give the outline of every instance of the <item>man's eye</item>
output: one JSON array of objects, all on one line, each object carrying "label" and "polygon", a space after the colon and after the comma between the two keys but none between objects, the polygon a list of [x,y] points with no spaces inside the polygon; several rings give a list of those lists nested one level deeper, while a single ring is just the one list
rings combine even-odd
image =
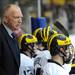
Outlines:
[{"label": "man's eye", "polygon": [[13,18],[18,19],[20,17],[15,17]]}]

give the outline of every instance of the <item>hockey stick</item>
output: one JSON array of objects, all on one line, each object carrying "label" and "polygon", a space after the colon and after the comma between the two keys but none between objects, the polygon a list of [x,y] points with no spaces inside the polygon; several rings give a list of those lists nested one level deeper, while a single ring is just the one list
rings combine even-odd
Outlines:
[{"label": "hockey stick", "polygon": [[65,28],[59,21],[55,21],[54,23],[54,27],[55,26],[63,33],[67,36],[69,37],[69,33],[68,32]]}]

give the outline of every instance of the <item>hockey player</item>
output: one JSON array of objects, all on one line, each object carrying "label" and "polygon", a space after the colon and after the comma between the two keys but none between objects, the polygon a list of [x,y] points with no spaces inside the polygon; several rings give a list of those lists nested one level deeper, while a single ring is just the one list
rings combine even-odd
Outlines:
[{"label": "hockey player", "polygon": [[35,75],[39,75],[38,74],[40,75],[41,73],[42,67],[46,64],[47,60],[47,59],[51,58],[50,52],[48,50],[47,45],[47,41],[50,35],[51,36],[53,34],[57,33],[57,32],[53,30],[51,32],[50,30],[50,26],[46,27],[42,29],[38,28],[40,29],[36,29],[36,32],[35,30],[34,34],[37,38],[39,43],[39,40],[42,44],[43,49],[41,51],[35,58],[34,61],[35,71]]},{"label": "hockey player", "polygon": [[34,36],[30,34],[21,34],[23,35],[18,38],[18,39],[21,51],[21,55],[20,53],[21,60],[20,58],[21,62],[19,71],[19,75],[34,75],[34,60],[32,58],[34,55],[34,45],[37,41],[37,38]]},{"label": "hockey player", "polygon": [[74,52],[74,48],[72,44],[71,45],[71,41],[70,38],[69,38],[62,34],[55,34],[51,36],[48,40],[48,50],[49,50],[52,57],[51,59],[47,60],[47,64],[45,64],[44,68],[43,66],[43,71],[42,75],[69,75],[69,73],[64,69],[63,64],[68,63],[70,62],[72,58],[74,53],[72,52]]}]

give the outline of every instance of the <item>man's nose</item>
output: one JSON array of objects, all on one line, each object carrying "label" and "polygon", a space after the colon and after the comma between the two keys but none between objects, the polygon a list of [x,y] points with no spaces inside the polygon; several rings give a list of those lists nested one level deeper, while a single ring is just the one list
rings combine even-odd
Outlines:
[{"label": "man's nose", "polygon": [[19,23],[22,23],[22,18],[19,18]]}]

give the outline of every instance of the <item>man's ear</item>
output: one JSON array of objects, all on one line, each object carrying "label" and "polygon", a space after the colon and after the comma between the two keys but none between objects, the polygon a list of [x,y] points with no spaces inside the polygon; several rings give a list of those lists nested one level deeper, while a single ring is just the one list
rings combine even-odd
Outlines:
[{"label": "man's ear", "polygon": [[64,53],[64,47],[63,49],[61,46],[60,51]]},{"label": "man's ear", "polygon": [[8,19],[6,15],[3,19],[3,22],[8,23],[9,20]]}]

